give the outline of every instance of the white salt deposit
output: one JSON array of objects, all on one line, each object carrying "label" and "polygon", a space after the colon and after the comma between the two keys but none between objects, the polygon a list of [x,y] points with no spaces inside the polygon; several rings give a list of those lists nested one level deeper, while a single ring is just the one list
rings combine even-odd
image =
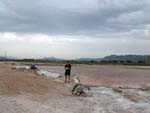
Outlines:
[{"label": "white salt deposit", "polygon": [[[98,87],[91,89],[93,95],[90,97],[74,97],[70,96],[57,98],[50,98],[42,102],[29,100],[29,99],[21,97],[10,97],[0,96],[0,112],[5,113],[16,113],[17,111],[21,113],[150,113],[150,102],[142,101],[142,100],[135,102],[123,96],[119,93],[115,92],[112,88]],[[141,96],[142,98],[147,98],[147,100],[149,100],[150,94],[150,92],[144,91],[143,92]],[[137,95],[138,93],[139,92],[134,89],[131,89],[131,91],[126,91],[126,93],[136,92]],[[146,93],[146,95],[143,94],[144,93]]]},{"label": "white salt deposit", "polygon": [[50,72],[46,70],[39,70],[38,69],[37,74],[46,76],[52,78],[57,78],[63,76],[63,74],[59,73]]},{"label": "white salt deposit", "polygon": [[14,68],[17,69],[28,69],[26,70],[30,69],[30,66],[22,65],[18,65]]}]

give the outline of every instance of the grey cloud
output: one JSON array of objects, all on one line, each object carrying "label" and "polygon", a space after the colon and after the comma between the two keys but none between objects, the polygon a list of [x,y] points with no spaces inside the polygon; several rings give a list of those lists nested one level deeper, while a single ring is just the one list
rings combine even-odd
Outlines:
[{"label": "grey cloud", "polygon": [[11,32],[26,33],[24,32],[33,33],[47,33],[53,35],[66,34],[77,35],[75,34],[82,35],[91,35],[98,36],[102,34],[115,33],[125,32],[129,32],[135,29],[145,29],[144,26],[150,23],[150,15],[148,14],[150,11],[150,7],[149,9],[150,4],[149,0],[106,0],[62,0],[64,1],[56,0],[44,0],[40,1],[34,0],[7,0],[1,0],[0,3],[1,8],[0,9],[0,32]]}]

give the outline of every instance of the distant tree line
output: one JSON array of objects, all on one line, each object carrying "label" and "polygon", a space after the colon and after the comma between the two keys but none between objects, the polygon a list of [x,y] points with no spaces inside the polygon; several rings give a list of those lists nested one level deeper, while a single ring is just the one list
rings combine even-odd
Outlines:
[{"label": "distant tree line", "polygon": [[[111,56],[107,56],[103,58],[83,58],[71,60],[69,60],[71,63],[78,64],[112,64],[116,65],[114,64],[127,65],[150,65],[150,55],[140,56],[142,55],[123,55],[125,56],[121,55],[120,56],[114,55],[109,55]],[[46,58],[40,59],[11,59],[7,58],[7,59],[3,57],[0,57],[0,61],[9,61],[24,62],[37,62],[41,63],[39,62],[44,63],[65,63],[67,60],[68,62],[68,60],[60,59],[53,57]]]}]

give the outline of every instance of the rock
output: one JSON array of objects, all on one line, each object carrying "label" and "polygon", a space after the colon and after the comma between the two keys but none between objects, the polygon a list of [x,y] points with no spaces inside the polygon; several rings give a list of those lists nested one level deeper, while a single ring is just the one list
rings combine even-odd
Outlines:
[{"label": "rock", "polygon": [[81,83],[79,77],[75,76],[74,76],[72,80],[72,90],[71,91],[73,95],[75,95],[79,96],[87,93],[87,91],[91,90],[89,89],[91,88],[82,84]]}]

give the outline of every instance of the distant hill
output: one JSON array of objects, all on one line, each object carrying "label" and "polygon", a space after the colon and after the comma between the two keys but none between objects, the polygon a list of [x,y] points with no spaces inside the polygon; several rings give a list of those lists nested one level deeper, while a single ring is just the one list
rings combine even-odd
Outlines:
[{"label": "distant hill", "polygon": [[104,61],[122,61],[135,62],[141,62],[150,63],[150,55],[109,55],[111,56],[107,56],[102,59]]},{"label": "distant hill", "polygon": [[9,59],[7,60],[12,59],[18,59],[15,57],[7,56],[7,58],[3,56],[0,56],[0,60],[4,60]]},{"label": "distant hill", "polygon": [[37,59],[39,60],[43,60],[54,61],[60,61],[64,60],[59,58],[53,57],[44,57],[46,58]]},{"label": "distant hill", "polygon": [[80,59],[75,59],[75,61],[101,61],[103,59],[99,58],[78,58]]},{"label": "distant hill", "polygon": [[1,56],[0,55],[0,60],[7,59],[5,57]]},{"label": "distant hill", "polygon": [[[111,56],[107,56],[103,58],[82,58],[74,59],[70,59],[71,61],[84,62],[106,62],[121,63],[146,63],[150,64],[150,55],[109,55]],[[62,61],[66,61],[66,59],[64,59],[53,57],[46,57],[38,59],[20,59],[13,57],[9,57],[5,58],[4,56],[0,56],[0,59],[1,61],[6,60],[17,60],[32,61],[59,61],[57,62]]]},{"label": "distant hill", "polygon": [[111,56],[107,56],[103,58],[83,58],[75,59],[75,61],[94,61],[98,62],[102,61],[113,62],[111,61],[116,62],[122,62],[133,63],[131,62],[136,63],[150,63],[150,55],[109,55]]}]

